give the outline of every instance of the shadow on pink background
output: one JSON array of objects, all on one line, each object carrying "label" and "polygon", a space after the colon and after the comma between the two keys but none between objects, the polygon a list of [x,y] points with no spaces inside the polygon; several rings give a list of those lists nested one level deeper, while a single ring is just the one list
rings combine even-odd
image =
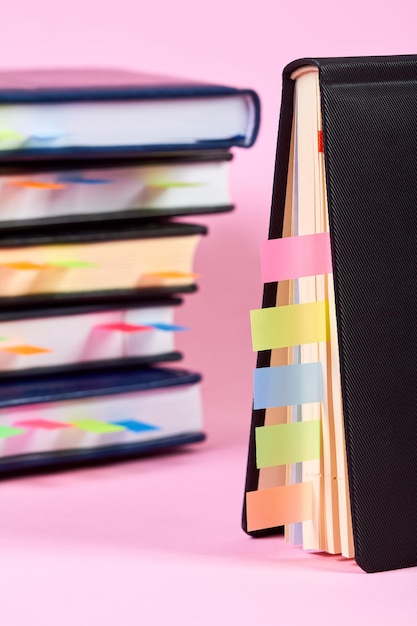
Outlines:
[{"label": "shadow on pink background", "polygon": [[236,150],[231,170],[231,186],[236,208],[234,213],[190,220],[206,224],[211,231],[198,250],[196,269],[201,275],[199,293],[188,297],[176,320],[193,329],[179,338],[186,366],[202,372],[208,444],[169,457],[69,473],[7,481],[0,486],[1,612],[4,626],[88,624],[173,624],[218,626],[328,624],[416,624],[415,597],[416,569],[366,576],[350,561],[310,554],[285,546],[280,539],[250,540],[240,531],[239,524],[252,396],[252,372],[255,362],[250,343],[249,310],[261,306],[261,289],[258,248],[267,234],[283,65],[302,56],[326,56],[415,53],[417,5],[411,0],[386,1],[196,0],[152,0],[90,0],[63,2],[56,0],[14,0],[1,7],[0,67],[109,65],[255,88],[261,97],[263,109],[260,137],[252,150]]}]

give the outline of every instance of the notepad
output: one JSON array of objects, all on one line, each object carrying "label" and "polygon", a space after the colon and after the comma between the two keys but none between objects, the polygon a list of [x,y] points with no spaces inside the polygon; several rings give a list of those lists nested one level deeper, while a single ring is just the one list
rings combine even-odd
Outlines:
[{"label": "notepad", "polygon": [[[291,63],[285,70],[276,172],[269,241],[261,246],[261,264],[265,284],[263,308],[252,312],[252,337],[258,360],[254,378],[254,405],[243,520],[244,529],[255,536],[285,526],[285,539],[306,549],[353,557],[367,573],[417,565],[415,451],[417,436],[416,408],[417,404],[415,350],[417,345],[415,268],[416,264],[415,207],[417,198],[413,163],[417,134],[413,123],[417,98],[414,79],[417,57],[372,57],[354,59],[312,59]],[[316,306],[323,306],[326,332],[317,334]]]}]

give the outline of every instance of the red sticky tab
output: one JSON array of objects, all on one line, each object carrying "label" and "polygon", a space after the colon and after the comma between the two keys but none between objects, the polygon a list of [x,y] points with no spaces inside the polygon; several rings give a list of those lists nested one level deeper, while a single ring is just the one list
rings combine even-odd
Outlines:
[{"label": "red sticky tab", "polygon": [[143,332],[146,331],[154,330],[154,328],[150,326],[140,325],[134,325],[121,322],[122,323],[116,323],[102,324],[95,327],[104,330],[112,330],[127,333]]},{"label": "red sticky tab", "polygon": [[324,151],[323,133],[320,129],[320,131],[318,131],[318,151],[321,153],[325,152]]}]

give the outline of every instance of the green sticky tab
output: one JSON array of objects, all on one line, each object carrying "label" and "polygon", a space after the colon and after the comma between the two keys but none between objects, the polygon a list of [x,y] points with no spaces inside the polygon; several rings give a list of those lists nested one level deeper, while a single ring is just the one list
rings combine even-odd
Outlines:
[{"label": "green sticky tab", "polygon": [[147,184],[147,188],[158,189],[181,188],[198,187],[206,184],[203,182],[197,182],[165,181],[154,181]]},{"label": "green sticky tab", "polygon": [[13,142],[21,142],[25,140],[27,138],[23,134],[11,129],[0,129],[0,144],[4,143]]},{"label": "green sticky tab", "polygon": [[290,424],[270,425],[256,428],[255,434],[256,440],[256,453],[257,467],[262,468],[307,461],[319,459],[321,452],[321,420],[311,420],[311,421],[288,423]]},{"label": "green sticky tab", "polygon": [[6,337],[0,336],[0,341],[5,341],[9,338]]},{"label": "green sticky tab", "polygon": [[89,432],[102,434],[122,431],[126,429],[121,426],[110,423],[108,423],[93,419],[84,419],[82,420],[76,420],[71,422],[71,425],[81,430]]},{"label": "green sticky tab", "polygon": [[0,425],[0,439],[5,439],[13,436],[22,434],[26,432],[25,429],[6,426]]},{"label": "green sticky tab", "polygon": [[50,262],[47,265],[60,268],[83,268],[98,267],[95,263],[73,260],[64,260],[60,261],[56,261]]}]

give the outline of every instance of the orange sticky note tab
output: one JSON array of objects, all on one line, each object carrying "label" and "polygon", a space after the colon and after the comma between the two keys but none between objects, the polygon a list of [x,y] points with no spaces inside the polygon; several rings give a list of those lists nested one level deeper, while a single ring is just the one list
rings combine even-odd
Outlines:
[{"label": "orange sticky note tab", "polygon": [[11,186],[18,187],[39,189],[52,190],[65,189],[67,185],[60,183],[44,182],[33,180],[11,180],[6,182],[6,184]]},{"label": "orange sticky note tab", "polygon": [[10,269],[27,271],[28,270],[41,270],[46,269],[45,265],[24,261],[20,261],[22,262],[15,262],[2,264],[3,267],[6,267]]},{"label": "orange sticky note tab", "polygon": [[165,271],[163,272],[155,272],[150,274],[146,274],[146,277],[151,277],[172,278],[191,278],[189,277],[195,278],[199,276],[198,274],[175,271]]},{"label": "orange sticky note tab", "polygon": [[313,511],[313,491],[311,482],[306,482],[255,491],[246,493],[246,504],[247,530],[252,531],[266,529],[293,523],[311,520]]},{"label": "orange sticky note tab", "polygon": [[47,353],[51,352],[51,350],[40,347],[28,345],[19,345],[17,346],[13,346],[2,348],[1,347],[0,351],[23,355],[31,355],[43,353]]}]

